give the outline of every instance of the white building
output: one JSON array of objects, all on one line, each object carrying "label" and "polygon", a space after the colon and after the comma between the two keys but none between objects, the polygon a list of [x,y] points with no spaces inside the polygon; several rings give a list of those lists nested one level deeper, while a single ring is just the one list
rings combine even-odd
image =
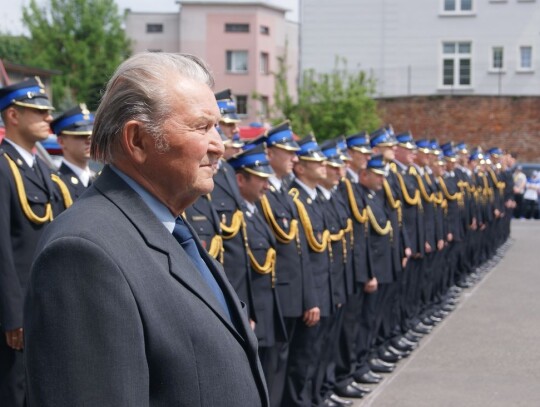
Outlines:
[{"label": "white building", "polygon": [[301,42],[300,70],[313,69],[319,72],[329,72],[334,66],[336,57],[346,57],[349,71],[360,69],[370,73],[377,79],[377,94],[383,97],[448,94],[471,95],[540,95],[540,0],[300,0]]}]

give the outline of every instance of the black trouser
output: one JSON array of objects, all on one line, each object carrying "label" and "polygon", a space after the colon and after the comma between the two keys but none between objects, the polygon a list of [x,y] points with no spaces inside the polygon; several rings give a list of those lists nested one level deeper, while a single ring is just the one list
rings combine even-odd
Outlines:
[{"label": "black trouser", "polygon": [[379,299],[379,294],[377,291],[371,294],[365,293],[363,294],[363,298],[358,328],[356,344],[356,356],[355,371],[353,376],[357,381],[363,373],[367,373],[370,369],[368,361],[375,334],[375,327],[377,307]]},{"label": "black trouser", "polygon": [[0,406],[19,407],[25,405],[25,378],[23,362],[23,355],[22,351],[16,351],[9,347],[6,342],[6,338],[4,332],[0,327],[1,336],[0,341]]},{"label": "black trouser", "polygon": [[357,365],[357,355],[359,347],[359,335],[361,328],[362,310],[364,301],[366,294],[361,291],[350,296],[347,302],[344,306],[343,313],[343,322],[338,343],[338,352],[335,361],[335,384],[336,388],[344,388],[354,380],[353,375],[355,373]]},{"label": "black trouser", "polygon": [[326,330],[329,322],[329,317],[321,317],[319,323],[313,327],[308,327],[304,324],[297,324],[294,335],[290,344],[285,389],[283,395],[282,406],[291,407],[311,407],[316,367],[319,361],[323,345],[321,338]]}]

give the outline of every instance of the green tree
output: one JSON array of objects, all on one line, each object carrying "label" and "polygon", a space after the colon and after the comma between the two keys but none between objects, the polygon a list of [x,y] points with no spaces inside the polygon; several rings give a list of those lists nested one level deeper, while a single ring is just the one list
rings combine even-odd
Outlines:
[{"label": "green tree", "polygon": [[23,22],[30,33],[31,41],[31,65],[61,71],[63,75],[53,76],[53,93],[57,106],[64,109],[75,102],[86,102],[90,109],[95,109],[99,103],[100,92],[115,69],[130,53],[130,44],[122,28],[122,19],[114,0],[49,0],[42,9],[35,0],[31,0],[29,6],[23,9]]},{"label": "green tree", "polygon": [[20,64],[28,64],[31,56],[30,45],[30,41],[27,37],[21,36],[16,36],[2,33],[0,36],[0,59],[9,61],[13,63]]},{"label": "green tree", "polygon": [[277,114],[275,122],[286,118],[290,119],[294,132],[303,135],[313,132],[319,141],[364,130],[370,131],[379,126],[381,121],[378,116],[376,102],[373,98],[375,91],[375,81],[362,71],[355,73],[349,73],[345,59],[337,58],[334,69],[328,73],[318,73],[312,69],[303,72],[301,84],[298,89],[298,99],[295,103],[289,95],[286,73],[288,68],[286,57],[279,57],[278,62],[278,70],[275,74],[276,81],[274,97]]}]

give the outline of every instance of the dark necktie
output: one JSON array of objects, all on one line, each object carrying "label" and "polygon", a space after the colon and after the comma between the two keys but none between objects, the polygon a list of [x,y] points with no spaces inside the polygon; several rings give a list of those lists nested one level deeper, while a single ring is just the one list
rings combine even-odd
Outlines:
[{"label": "dark necktie", "polygon": [[190,258],[196,268],[212,291],[228,317],[231,322],[231,315],[222,291],[207,265],[202,258],[200,254],[191,232],[184,222],[182,218],[176,218],[176,223],[173,231],[173,235],[183,248]]}]

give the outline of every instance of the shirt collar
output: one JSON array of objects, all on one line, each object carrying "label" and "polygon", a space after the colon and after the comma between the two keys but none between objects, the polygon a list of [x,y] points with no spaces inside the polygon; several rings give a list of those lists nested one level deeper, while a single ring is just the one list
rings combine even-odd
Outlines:
[{"label": "shirt collar", "polygon": [[67,166],[75,173],[85,187],[87,187],[90,179],[91,175],[89,167],[84,168],[84,169],[69,162],[64,158],[62,161]]},{"label": "shirt collar", "polygon": [[332,192],[329,190],[319,185],[318,188],[322,193],[326,200],[330,200],[332,196]]},{"label": "shirt collar", "polygon": [[268,179],[268,180],[270,183],[278,192],[281,191],[282,185],[282,180],[278,178],[274,175],[271,175]]},{"label": "shirt collar", "polygon": [[317,197],[317,190],[313,188],[311,188],[305,184],[297,178],[294,180],[302,187],[312,200],[315,200]]},{"label": "shirt collar", "polygon": [[352,179],[352,180],[354,183],[358,183],[359,181],[359,175],[354,171],[351,168],[347,168],[346,170],[348,174],[349,174]]},{"label": "shirt collar", "polygon": [[29,152],[13,141],[7,138],[4,139],[11,144],[21,156],[26,163],[30,168],[32,168],[35,160],[35,156],[31,153]]},{"label": "shirt collar", "polygon": [[171,234],[175,226],[175,216],[172,215],[168,208],[139,184],[130,177],[117,168],[111,165],[111,169],[133,189],[141,198],[158,219]]},{"label": "shirt collar", "polygon": [[257,209],[256,210],[256,205],[252,203],[247,201],[248,200],[244,200],[245,203],[248,211],[253,214],[255,213]]}]

